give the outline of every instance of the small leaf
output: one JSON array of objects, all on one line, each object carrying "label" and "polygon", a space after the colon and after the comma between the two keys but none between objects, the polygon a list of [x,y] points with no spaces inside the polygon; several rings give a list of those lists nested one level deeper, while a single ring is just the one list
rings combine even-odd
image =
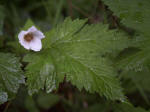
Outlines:
[{"label": "small leaf", "polygon": [[52,94],[45,94],[47,93],[40,92],[37,99],[38,104],[41,108],[48,109],[52,107],[59,102],[59,96]]},{"label": "small leaf", "polygon": [[26,22],[26,23],[22,29],[23,30],[27,30],[31,27],[35,25],[31,19],[28,19]]},{"label": "small leaf", "polygon": [[0,90],[0,104],[1,104],[7,101],[8,100],[8,96],[6,92],[1,92]]},{"label": "small leaf", "polygon": [[25,106],[28,111],[29,112],[41,112],[37,109],[39,108],[37,107],[35,102],[31,96],[27,96],[25,100]]},{"label": "small leaf", "polygon": [[21,67],[21,64],[19,62],[19,58],[16,57],[12,54],[10,54],[0,53],[0,104],[1,104],[7,101],[8,100],[12,99],[15,94],[16,94],[19,87],[19,85],[24,83],[24,78],[23,73],[20,67]]},{"label": "small leaf", "polygon": [[[146,50],[141,50],[133,54],[129,55],[128,56],[121,59],[116,62],[116,66],[120,69],[122,69],[126,71],[128,71],[133,70],[137,72],[138,71],[142,71],[142,70],[146,64],[149,59],[150,61],[149,55],[150,57],[149,49],[144,49]],[[147,56],[144,54],[147,53]]]},{"label": "small leaf", "polygon": [[150,112],[150,111],[148,111],[140,107],[135,107],[131,105],[126,104],[122,103],[124,104],[119,104],[113,105],[114,110],[113,108],[114,112]]}]

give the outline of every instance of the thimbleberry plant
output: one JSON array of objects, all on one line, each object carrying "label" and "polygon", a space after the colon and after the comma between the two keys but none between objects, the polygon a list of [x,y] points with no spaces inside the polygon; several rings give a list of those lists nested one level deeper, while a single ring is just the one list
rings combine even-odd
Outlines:
[{"label": "thimbleberry plant", "polygon": [[[103,109],[105,110],[101,112],[113,111],[118,112],[125,112],[129,111],[134,112],[148,112],[144,108],[132,106],[132,100],[131,103],[126,94],[132,94],[133,91],[139,92],[142,98],[149,106],[150,78],[149,74],[150,72],[150,16],[150,1],[146,0],[102,0],[107,10],[118,20],[117,27],[111,28],[108,22],[92,24],[89,23],[88,19],[71,19],[70,17],[66,17],[63,22],[53,26],[48,31],[44,31],[30,19],[28,19],[23,27],[16,34],[16,41],[6,43],[10,47],[14,50],[5,50],[0,52],[0,104],[4,104],[5,102],[13,100],[18,92],[19,87],[23,85],[27,88],[28,97],[27,100],[35,105],[32,96],[36,94],[47,97],[46,93],[56,93],[64,82],[69,83],[80,91],[84,90],[90,94],[96,94],[102,98],[107,99],[103,105],[110,105],[113,101],[116,105],[112,105],[110,110]],[[42,100],[41,98],[37,99],[38,102],[43,105],[40,100]],[[54,95],[57,99],[55,102],[59,101],[58,97]],[[103,107],[95,106],[96,107],[102,109]],[[117,105],[116,101],[120,101]],[[41,92],[42,89],[45,93]]]}]

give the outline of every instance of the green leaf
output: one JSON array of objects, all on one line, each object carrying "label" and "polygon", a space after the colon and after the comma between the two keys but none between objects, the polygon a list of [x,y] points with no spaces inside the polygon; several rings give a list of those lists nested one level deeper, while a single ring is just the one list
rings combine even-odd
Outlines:
[{"label": "green leaf", "polygon": [[29,112],[40,112],[37,106],[36,107],[36,102],[34,100],[31,96],[27,96],[25,100],[25,106],[28,111]]},{"label": "green leaf", "polygon": [[133,70],[137,72],[138,71],[142,71],[142,69],[146,66],[149,61],[147,60],[150,60],[150,59],[149,55],[150,57],[149,49],[143,49],[145,50],[136,51],[138,52],[129,55],[125,57],[120,59],[116,62],[116,66],[120,69],[125,70],[123,71],[128,71]]},{"label": "green leaf", "polygon": [[[80,30],[83,25],[88,21],[86,20],[81,20],[77,19],[73,21],[70,20],[70,18],[67,18],[64,22],[64,23],[59,25],[55,28],[51,30],[52,31],[46,33],[46,38],[42,40],[44,41],[43,44],[44,48],[51,48],[51,44],[57,43],[56,42],[64,39],[64,37],[67,38],[71,38],[72,35]],[[53,38],[50,37],[54,36],[53,37]]]},{"label": "green leaf", "polygon": [[150,24],[150,14],[149,16],[150,10],[150,1],[148,0],[102,0],[107,6],[108,4],[109,9],[113,11],[114,15],[115,15],[121,18],[121,22],[126,26],[130,28],[132,28],[147,35],[148,34],[149,36],[150,32],[149,34]]},{"label": "green leaf", "polygon": [[73,21],[67,17],[63,24],[59,25],[55,28],[46,34],[46,38],[43,41],[43,48],[44,50],[40,52],[27,55],[24,59],[25,62],[30,62],[26,68],[27,84],[29,89],[29,93],[33,93],[41,88],[46,88],[48,92],[54,88],[51,87],[55,81],[56,86],[61,82],[64,76],[66,76],[66,80],[71,82],[74,85],[80,90],[84,88],[88,91],[92,93],[96,92],[110,99],[114,100],[118,99],[119,100],[124,100],[124,96],[118,80],[115,78],[116,72],[113,67],[111,62],[108,58],[103,56],[106,53],[112,53],[117,54],[121,50],[128,46],[128,41],[127,36],[123,33],[119,31],[113,30],[108,30],[108,26],[103,24],[91,25],[85,25],[86,20],[80,20],[78,19]]},{"label": "green leaf", "polygon": [[37,102],[40,107],[44,109],[48,109],[52,107],[58,103],[60,99],[58,95],[52,94],[47,94],[43,92],[40,92],[37,99]]},{"label": "green leaf", "polygon": [[124,58],[116,64],[124,70],[128,71],[129,70],[140,71],[148,64],[150,64],[150,52],[149,54],[150,49],[149,44],[150,46],[150,31],[149,33],[150,25],[150,14],[149,16],[150,10],[150,1],[148,0],[112,0],[103,0],[106,5],[111,9],[116,16],[120,17],[122,23],[126,26],[135,30],[136,32],[135,38],[133,40],[132,46],[137,48],[140,50],[137,52],[132,54],[127,57]]},{"label": "green leaf", "polygon": [[[147,101],[147,96],[144,92],[149,91],[148,87],[149,83],[148,77],[149,71],[148,69],[145,70],[150,63],[150,52],[149,54],[150,49],[149,44],[150,46],[150,34],[149,30],[150,26],[150,14],[149,16],[150,10],[150,1],[146,0],[112,0],[103,0],[106,5],[113,11],[114,15],[118,16],[121,20],[121,23],[126,26],[135,30],[136,31],[136,35],[134,37],[132,45],[134,47],[139,49],[135,52],[131,54],[129,54],[125,57],[123,57],[118,61],[116,61],[116,64],[117,68],[122,70],[123,72],[124,78],[129,79],[133,82],[135,88],[136,87],[139,91],[140,93],[147,103],[149,103],[148,99]],[[145,77],[147,77],[146,79],[145,81]],[[126,50],[125,53],[127,54]]]},{"label": "green leaf", "polygon": [[121,103],[123,104],[117,104],[113,106],[114,110],[113,108],[114,112],[150,112],[150,111],[148,111],[140,107],[135,107],[131,105],[125,104]]},{"label": "green leaf", "polygon": [[19,85],[24,83],[24,78],[23,73],[20,67],[21,67],[21,64],[19,62],[19,58],[16,57],[12,54],[10,54],[0,53],[0,104],[1,104],[7,101],[8,100],[12,99],[15,94],[16,94],[19,87]]},{"label": "green leaf", "polygon": [[[55,90],[57,85],[58,87],[59,79],[58,81],[59,77],[56,80],[56,73],[55,66],[54,66],[52,57],[49,51],[51,50],[49,49],[46,50],[40,53],[35,53],[29,54],[24,57],[24,61],[30,63],[26,68],[27,72],[26,73],[28,89],[30,95],[31,95],[35,92],[38,92],[39,89],[44,89],[45,86],[47,92],[51,92],[54,88]],[[62,80],[61,78],[60,81]]]},{"label": "green leaf", "polygon": [[35,26],[35,25],[31,19],[28,19],[26,22],[26,24],[24,26],[21,30],[28,30],[30,27]]},{"label": "green leaf", "polygon": [[[148,67],[145,68],[144,67],[142,71],[136,71],[136,72],[131,70],[126,72],[123,72],[122,75],[125,80],[130,80],[130,84],[131,82],[132,84],[131,86],[133,86],[129,88],[131,89],[128,88],[129,86],[127,86],[127,91],[128,90],[131,90],[128,92],[138,92],[136,91],[137,89],[142,97],[143,97],[147,104],[150,104],[149,100],[148,99],[148,94],[145,92],[150,92],[150,87],[149,89],[150,81],[150,71]],[[128,85],[126,83],[124,84]]]}]

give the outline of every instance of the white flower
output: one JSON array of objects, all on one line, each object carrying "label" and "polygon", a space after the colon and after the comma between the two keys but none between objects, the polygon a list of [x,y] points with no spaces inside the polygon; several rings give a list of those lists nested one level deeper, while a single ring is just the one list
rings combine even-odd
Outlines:
[{"label": "white flower", "polygon": [[42,32],[38,30],[37,30],[35,26],[33,26],[26,31],[21,31],[18,35],[19,41],[22,46],[27,49],[30,50],[30,49],[34,51],[40,51],[42,47],[41,39],[45,38],[44,34]]}]

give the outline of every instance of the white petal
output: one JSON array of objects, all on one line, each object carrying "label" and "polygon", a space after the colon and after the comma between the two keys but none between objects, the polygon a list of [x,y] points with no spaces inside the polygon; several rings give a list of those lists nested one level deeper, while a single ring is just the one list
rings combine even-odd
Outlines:
[{"label": "white petal", "polygon": [[40,31],[38,30],[34,32],[33,31],[33,35],[36,37],[41,38],[39,39],[45,38],[44,34]]},{"label": "white petal", "polygon": [[29,43],[30,45],[30,49],[34,51],[40,51],[42,47],[41,39],[40,39],[36,37],[34,37],[34,39]]},{"label": "white petal", "polygon": [[29,32],[25,31],[22,31],[18,34],[19,42],[24,48],[29,49],[30,49],[29,43],[24,40],[24,35],[25,35]]},{"label": "white petal", "polygon": [[21,31],[18,35],[19,40],[20,42],[23,38],[24,40],[24,35],[25,35],[29,32],[25,31]]},{"label": "white petal", "polygon": [[34,26],[30,27],[27,31],[28,32],[33,32],[37,31],[37,28]]},{"label": "white petal", "polygon": [[40,31],[34,26],[32,26],[32,27],[28,29],[28,33],[31,33],[29,32],[33,33],[33,35],[41,39],[45,37],[43,33]]},{"label": "white petal", "polygon": [[22,46],[27,49],[30,49],[30,47],[29,43],[24,40],[20,40],[22,41],[19,41]]},{"label": "white petal", "polygon": [[[45,37],[43,33],[34,26],[33,26],[26,31],[22,31],[18,34],[19,42],[24,48],[33,50],[34,51],[40,51],[42,47],[41,39]],[[25,35],[29,33],[32,33],[34,38],[32,38],[34,39],[29,42],[27,42],[24,38]]]}]

